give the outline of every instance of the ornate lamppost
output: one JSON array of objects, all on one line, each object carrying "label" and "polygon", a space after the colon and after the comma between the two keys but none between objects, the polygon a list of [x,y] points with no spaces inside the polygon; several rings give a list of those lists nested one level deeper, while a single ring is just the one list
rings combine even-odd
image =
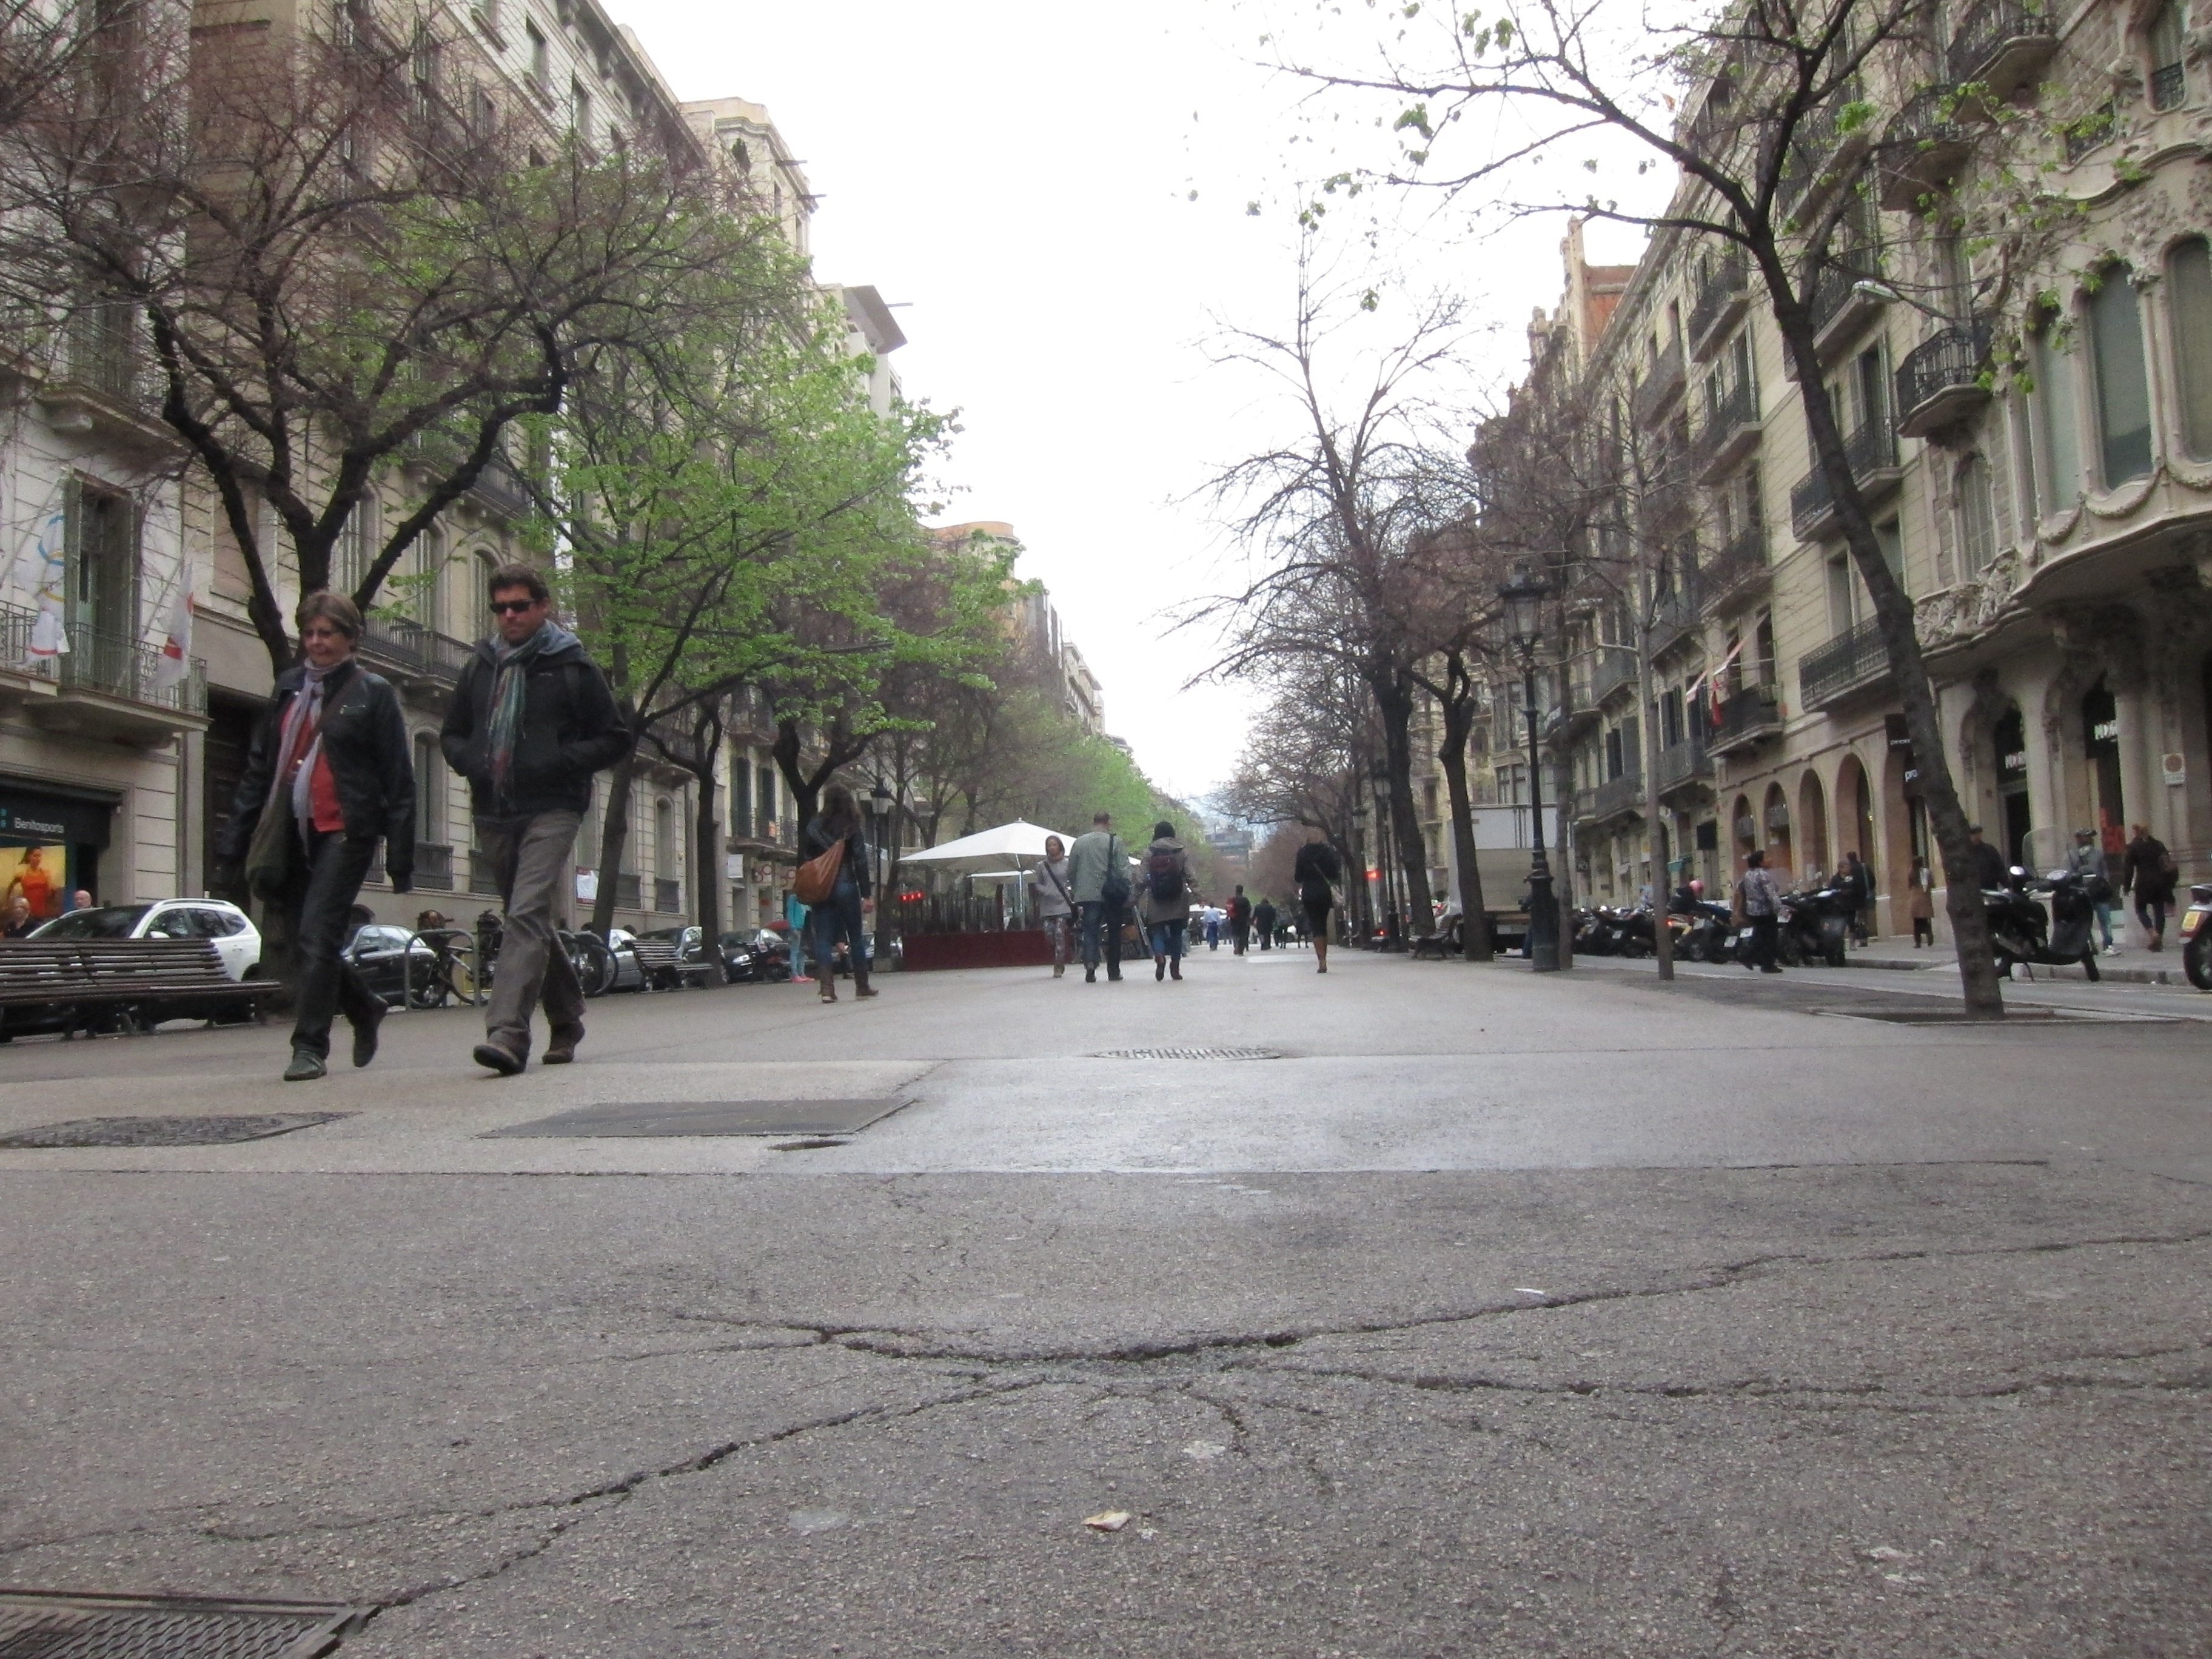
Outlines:
[{"label": "ornate lamppost", "polygon": [[876,912],[872,960],[878,967],[888,970],[891,959],[890,943],[894,932],[897,909],[896,895],[890,890],[896,862],[892,849],[887,845],[896,799],[879,775],[869,793],[867,807],[874,823]]},{"label": "ornate lamppost", "polygon": [[1533,854],[1529,884],[1528,952],[1534,972],[1556,971],[1559,967],[1559,919],[1546,848],[1542,812],[1539,745],[1540,712],[1536,696],[1535,655],[1542,636],[1542,605],[1552,591],[1527,565],[1516,566],[1512,580],[1499,588],[1508,635],[1520,654],[1523,676],[1523,702],[1528,725],[1528,762]]}]

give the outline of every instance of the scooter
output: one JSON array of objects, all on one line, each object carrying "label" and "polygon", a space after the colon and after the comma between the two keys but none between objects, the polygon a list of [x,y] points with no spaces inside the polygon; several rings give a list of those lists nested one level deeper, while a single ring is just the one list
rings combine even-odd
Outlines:
[{"label": "scooter", "polygon": [[2179,928],[2184,967],[2191,983],[2201,990],[2212,991],[2212,884],[2191,884],[2190,902],[2180,921]]},{"label": "scooter", "polygon": [[1797,966],[1817,961],[1837,969],[1847,965],[1848,916],[1844,908],[1841,890],[1832,887],[1785,895],[1780,911],[1778,955],[1784,966]]},{"label": "scooter", "polygon": [[2034,878],[2024,866],[2013,866],[2008,887],[1985,890],[1984,896],[1999,973],[2008,974],[2015,964],[2081,965],[2093,982],[2101,977],[2093,939],[2095,896],[2089,883],[2073,872],[2057,868],[2048,872],[2039,885],[2050,896],[2049,915],[2031,891]]}]

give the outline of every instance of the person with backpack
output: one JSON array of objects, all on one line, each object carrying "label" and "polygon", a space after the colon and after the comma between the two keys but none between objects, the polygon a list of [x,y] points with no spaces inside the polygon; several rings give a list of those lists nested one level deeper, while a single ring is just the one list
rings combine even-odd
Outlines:
[{"label": "person with backpack", "polygon": [[1252,921],[1258,938],[1258,948],[1263,953],[1272,949],[1278,921],[1278,914],[1271,899],[1264,896],[1253,908]]},{"label": "person with backpack", "polygon": [[1305,927],[1317,956],[1317,973],[1327,973],[1329,913],[1334,903],[1334,884],[1341,879],[1341,866],[1335,849],[1327,842],[1319,826],[1309,826],[1307,843],[1299,848],[1294,862],[1293,878],[1297,884]]},{"label": "person with backpack", "polygon": [[1140,908],[1156,969],[1156,981],[1169,977],[1180,981],[1189,908],[1196,894],[1190,879],[1187,852],[1169,822],[1156,823],[1144,862]]},{"label": "person with backpack", "polygon": [[2148,947],[2151,951],[2161,951],[2167,910],[2175,893],[2179,869],[2168,848],[2151,834],[2147,823],[2134,824],[2134,837],[2127,846],[2124,867],[2124,890],[2133,897],[2136,915],[2148,936]]},{"label": "person with backpack", "polygon": [[1113,830],[1110,813],[1102,811],[1094,815],[1092,830],[1078,837],[1069,850],[1068,873],[1073,898],[1081,919],[1080,945],[1086,983],[1095,983],[1103,946],[1109,983],[1121,981],[1122,922],[1133,890],[1127,872],[1127,856]]},{"label": "person with backpack", "polygon": [[441,728],[441,746],[448,766],[469,781],[475,826],[502,905],[502,948],[486,1012],[487,1039],[472,1051],[475,1062],[504,1077],[520,1073],[528,1063],[532,1016],[542,995],[551,1029],[543,1064],[571,1062],[583,1035],[583,994],[567,953],[555,945],[554,929],[573,882],[573,846],[584,814],[592,805],[593,774],[617,763],[632,747],[632,736],[605,678],[576,635],[553,621],[550,592],[541,573],[526,564],[508,563],[491,570],[486,582],[494,634],[477,643],[460,672]]}]

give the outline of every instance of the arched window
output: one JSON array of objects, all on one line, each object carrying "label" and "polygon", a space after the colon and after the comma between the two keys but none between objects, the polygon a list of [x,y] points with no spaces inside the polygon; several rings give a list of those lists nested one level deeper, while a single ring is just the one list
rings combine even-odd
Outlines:
[{"label": "arched window", "polygon": [[2194,459],[2212,459],[2212,253],[2204,237],[2196,237],[2177,244],[2170,257],[2168,289],[2174,362],[2179,393],[2180,435],[2185,451]]},{"label": "arched window", "polygon": [[2183,53],[2184,26],[2183,8],[2179,0],[2165,0],[2153,15],[2145,34],[2151,67],[2149,87],[2151,107],[2160,112],[2179,106],[2185,100],[2186,89]]},{"label": "arched window", "polygon": [[1980,454],[1972,454],[1960,462],[1957,475],[1957,493],[1962,579],[1972,580],[1986,568],[1996,553],[1996,532],[1994,491],[1990,465]]},{"label": "arched window", "polygon": [[2033,337],[2034,386],[2032,419],[2041,490],[2039,508],[2046,514],[2063,511],[2078,501],[2082,484],[2077,416],[2077,358],[2060,338],[2055,319],[2051,319]]},{"label": "arched window", "polygon": [[416,790],[416,840],[429,843],[441,843],[446,787],[438,738],[434,732],[417,732],[413,740]]},{"label": "arched window", "polygon": [[2086,307],[2093,360],[2101,480],[2108,489],[2149,473],[2152,453],[2149,402],[2138,298],[2130,267],[2118,263],[2106,267]]}]

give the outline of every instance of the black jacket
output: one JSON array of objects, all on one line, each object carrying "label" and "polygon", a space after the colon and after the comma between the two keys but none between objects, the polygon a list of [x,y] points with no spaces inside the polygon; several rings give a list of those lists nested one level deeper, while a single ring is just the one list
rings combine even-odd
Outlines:
[{"label": "black jacket", "polygon": [[1299,885],[1302,902],[1310,905],[1322,903],[1333,898],[1332,884],[1340,879],[1341,866],[1334,848],[1325,841],[1308,843],[1299,848],[1294,863],[1293,878]]},{"label": "black jacket", "polygon": [[1985,890],[2003,890],[2010,885],[2009,868],[2003,856],[1995,846],[1984,842],[1971,848],[1978,884]]},{"label": "black jacket", "polygon": [[631,737],[604,677],[577,641],[539,653],[526,671],[524,714],[509,777],[511,799],[503,805],[493,799],[489,747],[492,695],[498,674],[493,641],[481,641],[462,671],[441,728],[441,750],[449,765],[470,781],[473,810],[480,817],[526,817],[550,811],[589,811],[592,775],[617,763],[631,748]]},{"label": "black jacket", "polygon": [[[398,890],[410,885],[416,842],[416,786],[409,735],[397,695],[388,682],[356,662],[337,672],[325,686],[320,733],[349,839],[385,839],[386,873]],[[285,713],[306,682],[305,667],[296,665],[276,678],[273,698],[255,727],[233,810],[216,848],[219,860],[234,863],[244,859],[271,787]]]},{"label": "black jacket", "polygon": [[2166,871],[2169,849],[2154,837],[2146,835],[2128,843],[2124,866],[2124,888],[2143,903],[2171,899],[2177,887],[2177,876]]},{"label": "black jacket", "polygon": [[[862,828],[855,826],[844,838],[847,848],[841,868],[840,881],[848,875],[855,881],[859,895],[863,898],[872,896],[872,852]],[[800,836],[800,860],[808,861],[828,852],[839,838],[829,832],[824,817],[818,814],[807,820]]]}]

